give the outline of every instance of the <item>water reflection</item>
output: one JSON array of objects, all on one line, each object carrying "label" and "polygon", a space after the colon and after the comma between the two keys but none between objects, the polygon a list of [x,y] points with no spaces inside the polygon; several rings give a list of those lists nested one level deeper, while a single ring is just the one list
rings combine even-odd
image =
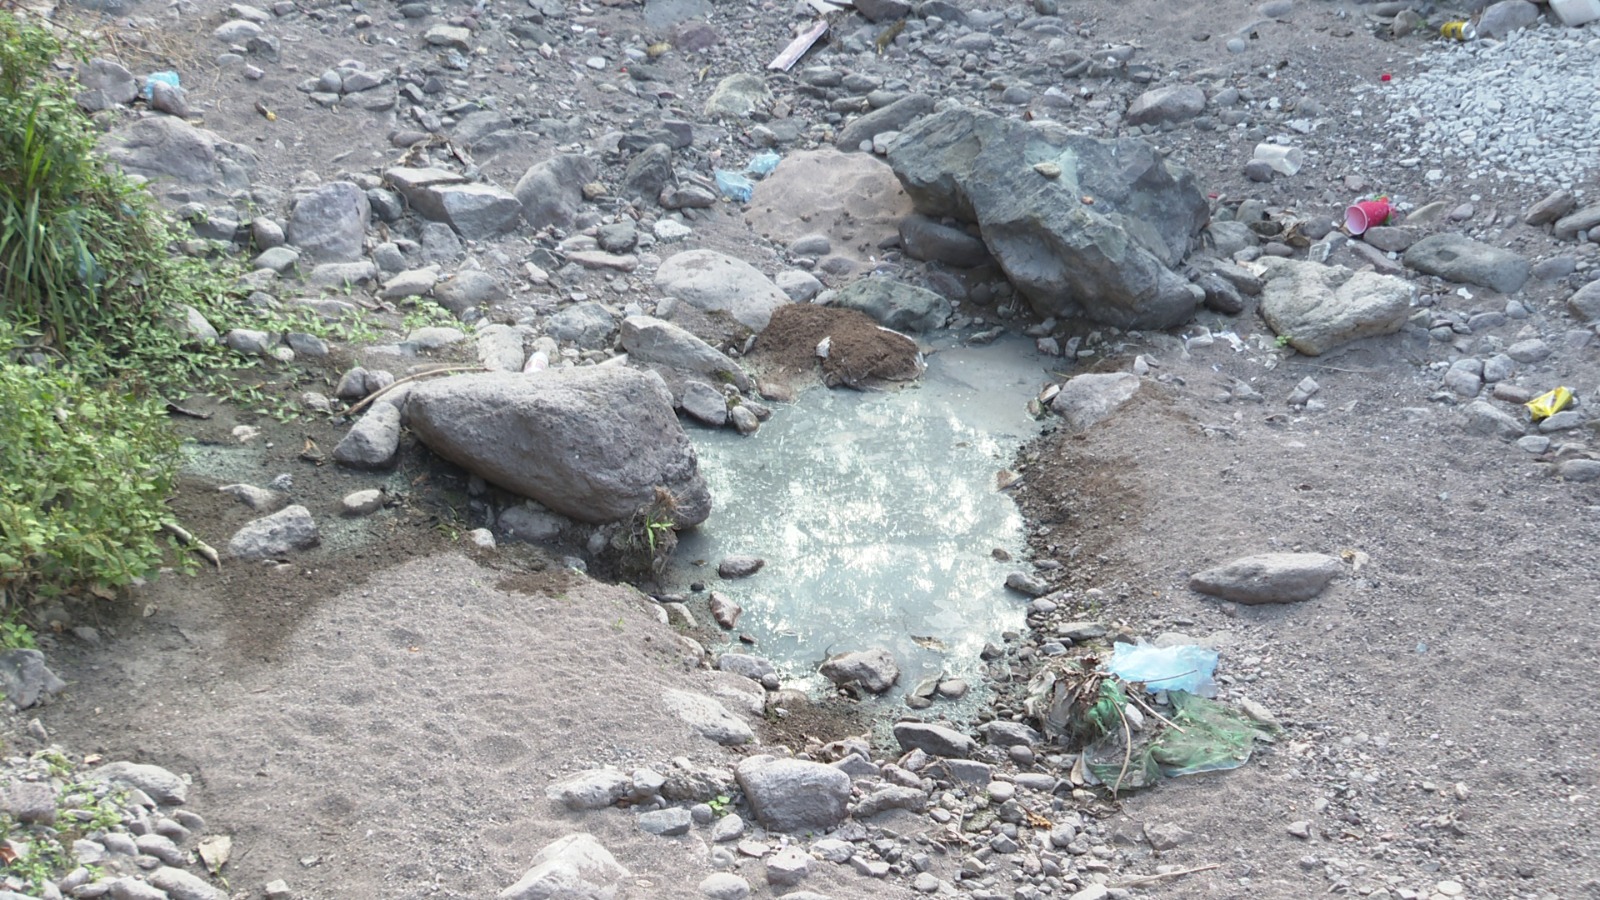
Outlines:
[{"label": "water reflection", "polygon": [[[1024,407],[1047,373],[1027,342],[1016,341],[979,348],[951,349],[934,355],[921,385],[898,393],[872,394],[814,389],[777,413],[754,438],[701,430],[692,432],[717,506],[710,520],[680,543],[677,560],[708,559],[706,570],[679,563],[680,580],[702,579],[746,608],[738,630],[757,639],[756,652],[768,657],[791,679],[817,686],[816,665],[832,653],[881,646],[892,650],[903,672],[894,696],[926,676],[944,672],[977,683],[978,655],[984,643],[1023,625],[1022,601],[1000,586],[1013,565],[993,559],[994,548],[1020,553],[1021,519],[1008,495],[995,491],[996,472],[1009,465],[1016,448],[1037,430]],[[714,576],[715,561],[733,553],[765,557],[768,565],[754,578],[724,583]]]}]

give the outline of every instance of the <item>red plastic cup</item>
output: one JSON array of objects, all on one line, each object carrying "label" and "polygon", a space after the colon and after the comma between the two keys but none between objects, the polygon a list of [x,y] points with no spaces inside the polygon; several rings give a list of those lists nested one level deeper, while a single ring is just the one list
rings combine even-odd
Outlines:
[{"label": "red plastic cup", "polygon": [[1347,231],[1353,235],[1361,235],[1371,227],[1382,225],[1391,215],[1392,207],[1386,199],[1361,201],[1347,208],[1345,222]]}]

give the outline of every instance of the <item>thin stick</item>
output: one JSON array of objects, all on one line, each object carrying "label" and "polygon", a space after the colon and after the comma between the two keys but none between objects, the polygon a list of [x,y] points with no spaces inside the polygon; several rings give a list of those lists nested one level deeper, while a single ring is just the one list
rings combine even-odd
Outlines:
[{"label": "thin stick", "polygon": [[203,541],[197,538],[190,532],[173,522],[162,522],[161,530],[173,536],[190,549],[210,562],[220,571],[222,567],[219,554],[216,550]]},{"label": "thin stick", "polygon": [[1143,710],[1162,722],[1180,733],[1187,734],[1186,730],[1169,719],[1157,712],[1143,701],[1134,693],[1129,693],[1125,692],[1126,696],[1137,704]]},{"label": "thin stick", "polygon": [[470,371],[487,371],[481,366],[454,366],[429,370],[401,378],[373,393],[354,405],[344,414],[351,417],[385,394],[402,385],[424,378],[436,375]]},{"label": "thin stick", "polygon": [[1132,877],[1109,886],[1115,888],[1143,887],[1167,879],[1180,877],[1220,868],[1222,864],[1209,864],[1192,868],[1163,873]]},{"label": "thin stick", "polygon": [[1123,763],[1117,779],[1112,788],[1113,800],[1116,798],[1131,762],[1131,730],[1122,705],[1112,704],[1119,714],[1125,741],[1125,753]]}]

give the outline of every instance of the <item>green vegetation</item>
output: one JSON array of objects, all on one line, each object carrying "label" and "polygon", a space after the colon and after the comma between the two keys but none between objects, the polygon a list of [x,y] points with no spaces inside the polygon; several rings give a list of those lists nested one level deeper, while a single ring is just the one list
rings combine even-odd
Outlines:
[{"label": "green vegetation", "polygon": [[[180,327],[189,305],[216,322],[236,315],[228,268],[173,254],[174,233],[168,220],[134,181],[106,168],[95,150],[96,129],[75,104],[73,84],[52,74],[55,64],[67,51],[48,29],[9,11],[0,11],[0,610],[85,588],[115,588],[149,574],[161,564],[168,544],[160,532],[177,465],[177,442],[167,425],[161,392],[211,384],[230,362],[220,349],[189,346]],[[12,631],[3,637],[13,644],[23,640]]]}]

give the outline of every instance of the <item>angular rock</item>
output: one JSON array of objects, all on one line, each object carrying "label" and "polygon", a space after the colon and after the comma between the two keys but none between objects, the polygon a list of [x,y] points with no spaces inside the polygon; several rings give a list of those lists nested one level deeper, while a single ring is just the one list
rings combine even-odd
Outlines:
[{"label": "angular rock", "polygon": [[735,769],[735,776],[757,820],[770,831],[783,832],[830,829],[844,820],[851,791],[851,779],[843,772],[821,763],[759,755],[742,760]]},{"label": "angular rock", "polygon": [[673,493],[677,501],[674,520],[681,528],[699,524],[709,515],[711,500],[693,447],[673,411],[671,397],[660,379],[629,368],[607,366],[548,370],[527,374],[495,373],[458,376],[419,383],[410,394],[408,413],[412,430],[433,451],[490,481],[576,520],[596,524],[622,520],[655,500],[658,485]]},{"label": "angular rock", "polygon": [[379,298],[391,301],[423,296],[429,293],[439,281],[438,273],[434,268],[403,270],[385,281]]},{"label": "angular rock", "polygon": [[714,427],[720,427],[727,424],[729,412],[728,401],[721,391],[705,383],[696,381],[685,381],[681,401],[683,411],[699,422]]},{"label": "angular rock", "polygon": [[900,671],[891,652],[883,648],[875,648],[867,650],[843,653],[831,656],[820,665],[819,672],[837,686],[855,684],[871,693],[880,694],[889,690],[898,680]]},{"label": "angular rock", "polygon": [[705,115],[709,118],[727,117],[732,118],[743,118],[771,103],[772,97],[764,79],[760,76],[747,73],[737,73],[723,78],[717,85],[705,104]]},{"label": "angular rock", "polygon": [[948,727],[926,723],[910,722],[898,722],[893,727],[893,734],[904,752],[920,750],[928,754],[945,758],[966,759],[977,749],[977,742],[969,736]]},{"label": "angular rock", "polygon": [[1600,321],[1600,279],[1586,283],[1567,299],[1567,308],[1579,320],[1588,323]]},{"label": "angular rock", "polygon": [[303,550],[317,545],[321,541],[316,526],[309,512],[304,506],[292,505],[269,516],[251,521],[239,529],[229,541],[228,548],[231,555],[245,559],[264,559],[281,557],[295,550]]},{"label": "angular rock", "polygon": [[407,197],[415,209],[429,219],[447,224],[465,239],[480,240],[506,233],[516,228],[523,218],[523,205],[517,196],[497,186],[486,184],[450,184],[430,187]]},{"label": "angular rock", "polygon": [[860,800],[852,811],[852,817],[858,821],[867,819],[892,809],[906,809],[919,813],[926,807],[929,795],[917,788],[899,785],[888,785],[876,789]]},{"label": "angular rock", "polygon": [[10,817],[14,822],[24,825],[54,826],[57,816],[55,789],[49,783],[14,781],[0,792],[0,812]]},{"label": "angular rock", "polygon": [[667,144],[657,143],[647,147],[631,160],[623,176],[620,193],[625,197],[655,200],[675,181],[672,150]]},{"label": "angular rock", "polygon": [[1073,377],[1063,384],[1059,392],[1050,402],[1051,410],[1061,416],[1071,430],[1080,431],[1088,428],[1108,417],[1137,393],[1140,385],[1139,377],[1131,373],[1091,373]]},{"label": "angular rock", "polygon": [[736,746],[748,743],[754,739],[754,732],[748,724],[728,710],[722,703],[707,695],[669,688],[663,695],[664,705],[699,734],[723,746]]},{"label": "angular rock", "polygon": [[182,185],[203,186],[216,191],[246,189],[257,162],[255,154],[246,148],[223,140],[214,133],[195,128],[179,118],[160,116],[139,119],[125,131],[115,133],[106,139],[106,154],[127,172],[151,179],[159,185],[174,179]]},{"label": "angular rock", "polygon": [[1130,125],[1162,124],[1186,121],[1197,116],[1204,110],[1206,99],[1204,91],[1195,85],[1175,85],[1150,89],[1137,97],[1129,107],[1124,118]]},{"label": "angular rock", "polygon": [[185,802],[188,785],[181,777],[160,766],[119,761],[103,765],[89,773],[89,777],[95,780],[135,788],[142,791],[160,805],[181,805]]},{"label": "angular rock", "polygon": [[780,887],[788,887],[798,884],[806,878],[809,873],[811,857],[798,847],[790,846],[779,851],[767,859],[765,863],[767,880],[769,884]]},{"label": "angular rock", "polygon": [[317,262],[352,262],[362,259],[362,246],[367,222],[370,216],[370,202],[362,189],[350,182],[333,182],[319,187],[299,199],[295,205],[286,227],[286,239],[306,256]]},{"label": "angular rock", "polygon": [[128,69],[116,61],[95,57],[79,67],[78,74],[80,84],[84,89],[76,98],[79,106],[87,112],[98,112],[118,105],[131,103],[138,95],[138,85],[136,79]]},{"label": "angular rock", "polygon": [[[1151,146],[1138,139],[1101,140],[1051,125],[1008,120],[983,111],[956,107],[925,117],[907,128],[889,149],[888,160],[921,213],[930,217],[949,216],[978,225],[986,246],[1012,282],[1040,316],[1066,316],[1081,313],[1098,322],[1124,328],[1166,328],[1188,321],[1204,297],[1202,290],[1171,270],[1187,253],[1208,218],[1208,205],[1191,172],[1165,161]],[[1047,178],[1034,167],[1040,161],[1051,161],[1060,174]]]},{"label": "angular rock", "polygon": [[1366,271],[1354,272],[1341,266],[1328,266],[1316,263],[1268,257],[1261,261],[1266,267],[1260,311],[1267,324],[1299,352],[1316,357],[1353,340],[1398,332],[1409,313],[1416,288],[1407,280]]},{"label": "angular rock", "polygon": [[3,699],[19,710],[32,708],[42,700],[46,700],[65,688],[66,684],[47,667],[42,653],[36,649],[24,648],[16,648],[0,653],[0,690],[3,694]]},{"label": "angular rock", "polygon": [[1525,435],[1525,427],[1522,421],[1490,403],[1483,400],[1476,400],[1464,409],[1467,429],[1475,433],[1495,435],[1508,440],[1515,440]]},{"label": "angular rock", "polygon": [[727,382],[746,392],[752,390],[753,382],[738,364],[721,352],[685,329],[666,321],[649,316],[637,315],[623,319],[619,338],[631,365],[643,365],[662,373],[670,387],[677,383],[676,393],[680,394],[685,376],[698,376],[716,383]]},{"label": "angular rock", "polygon": [[836,293],[831,305],[863,312],[884,326],[899,331],[923,332],[941,328],[954,312],[950,301],[934,292],[888,278],[870,277],[854,281]]},{"label": "angular rock", "polygon": [[915,259],[940,262],[962,268],[976,267],[991,260],[988,251],[981,239],[962,229],[945,225],[920,215],[911,215],[902,220],[899,229],[902,247],[908,255]]},{"label": "angular rock", "polygon": [[370,408],[335,447],[332,456],[338,462],[357,468],[374,469],[386,467],[393,463],[398,450],[401,430],[401,412],[392,405],[379,403]]},{"label": "angular rock", "polygon": [[459,316],[471,309],[486,305],[504,298],[505,290],[493,275],[480,269],[467,269],[434,286],[433,297],[442,306]]},{"label": "angular rock", "polygon": [[546,846],[535,856],[534,864],[517,883],[501,891],[497,896],[499,900],[605,900],[617,895],[620,882],[631,875],[593,836],[579,833],[566,836]]},{"label": "angular rock", "polygon": [[925,94],[911,94],[892,103],[867,113],[845,125],[838,133],[836,144],[846,152],[859,149],[862,144],[870,141],[880,133],[902,131],[914,121],[931,113],[934,107],[934,98]]},{"label": "angular rock", "polygon": [[632,781],[625,773],[615,769],[606,768],[588,770],[570,775],[547,786],[545,792],[548,799],[574,811],[603,809],[626,797]]},{"label": "angular rock", "polygon": [[1531,226],[1539,226],[1551,224],[1572,212],[1576,207],[1576,198],[1571,192],[1564,189],[1558,189],[1537,202],[1529,209],[1524,218],[1524,223]]},{"label": "angular rock", "polygon": [[1316,553],[1280,553],[1247,556],[1193,575],[1189,583],[1191,590],[1243,604],[1284,603],[1308,600],[1318,595],[1343,568],[1338,558]]},{"label": "angular rock", "polygon": [[1513,293],[1520,289],[1529,277],[1530,267],[1527,260],[1514,252],[1477,241],[1460,234],[1442,233],[1429,236],[1409,246],[1402,259],[1408,267],[1455,282],[1474,284],[1506,294]]},{"label": "angular rock", "polygon": [[739,618],[743,611],[741,606],[735,601],[718,592],[712,592],[709,597],[709,609],[712,616],[719,626],[725,629],[731,629],[735,627]]},{"label": "angular rock", "polygon": [[1539,20],[1540,8],[1527,0],[1501,0],[1488,6],[1481,14],[1476,25],[1476,32],[1479,37],[1503,40],[1515,31],[1533,26]]},{"label": "angular rock", "polygon": [[585,301],[562,310],[551,318],[546,325],[546,332],[558,341],[570,342],[582,349],[599,349],[609,346],[609,338],[616,329],[616,323],[611,313],[604,305],[591,301]]},{"label": "angular rock", "polygon": [[532,166],[525,172],[514,188],[513,193],[522,204],[524,216],[532,229],[538,230],[550,227],[565,228],[570,226],[583,202],[583,186],[595,179],[597,172],[596,164],[587,157],[575,153],[557,156]]},{"label": "angular rock", "polygon": [[650,834],[666,837],[679,836],[688,833],[693,823],[689,810],[682,807],[666,807],[668,808],[648,811],[641,814],[638,821],[640,830]]},{"label": "angular rock", "polygon": [[757,269],[741,260],[708,249],[699,249],[681,252],[665,260],[658,270],[655,281],[658,290],[707,313],[722,313],[755,333],[766,328],[773,310],[790,302],[787,296]]}]

